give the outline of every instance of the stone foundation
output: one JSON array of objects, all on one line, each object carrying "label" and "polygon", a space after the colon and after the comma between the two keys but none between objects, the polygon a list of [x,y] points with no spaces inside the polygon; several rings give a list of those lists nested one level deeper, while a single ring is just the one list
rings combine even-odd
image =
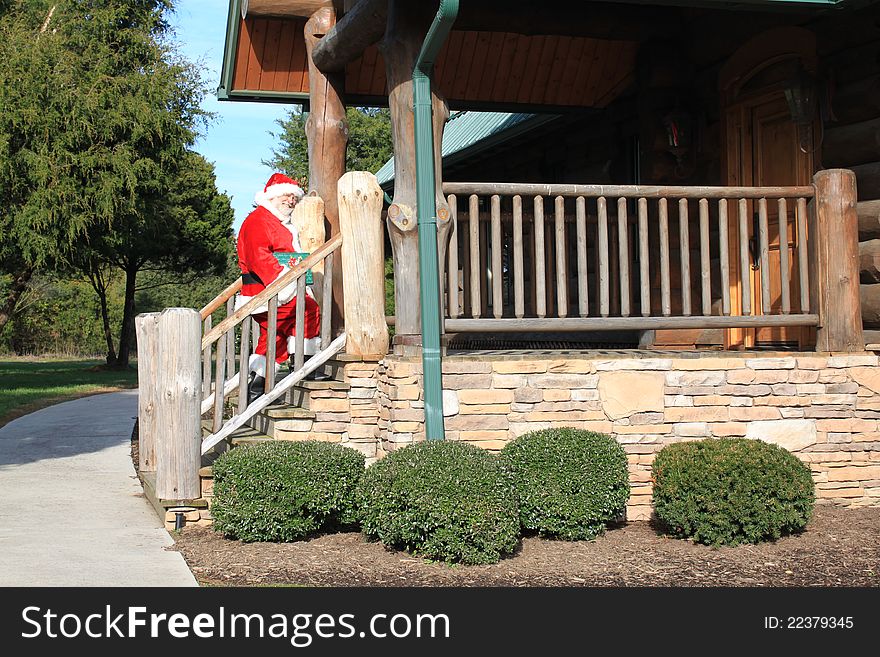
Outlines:
[{"label": "stone foundation", "polygon": [[[606,433],[617,439],[628,454],[632,492],[627,513],[629,519],[647,519],[651,511],[651,464],[656,453],[667,443],[713,437],[742,437],[760,439],[786,447],[810,466],[816,483],[818,499],[853,505],[880,505],[880,373],[877,356],[872,354],[712,353],[655,354],[643,352],[621,352],[611,356],[586,352],[565,354],[489,354],[443,357],[445,436],[496,451],[516,437],[533,430],[568,426]],[[420,359],[389,356],[377,368],[378,417],[376,457],[425,438]]]},{"label": "stone foundation", "polygon": [[[680,352],[658,356],[656,352],[514,353],[449,356],[443,358],[444,407],[446,439],[464,441],[491,450],[498,450],[515,437],[537,429],[568,426],[607,433],[619,441],[628,455],[632,490],[627,518],[647,519],[651,511],[651,464],[656,453],[667,443],[713,437],[743,437],[765,440],[789,449],[811,467],[819,500],[851,505],[880,505],[880,368],[875,354]],[[392,450],[425,439],[421,357],[389,356],[379,362],[344,362],[344,384],[335,388],[311,390],[305,403],[315,417],[279,421],[276,438],[329,440],[360,450],[370,464]]]}]

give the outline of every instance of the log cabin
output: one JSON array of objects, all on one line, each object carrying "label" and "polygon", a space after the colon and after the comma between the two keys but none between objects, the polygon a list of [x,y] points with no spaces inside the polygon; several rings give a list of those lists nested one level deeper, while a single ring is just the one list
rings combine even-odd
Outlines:
[{"label": "log cabin", "polygon": [[[873,331],[880,328],[880,81],[880,3],[847,0],[654,3],[559,1],[547,7],[519,0],[357,1],[231,0],[219,97],[225,101],[298,103],[308,110],[309,204],[297,220],[326,228],[309,258],[264,292],[271,318],[279,289],[314,267],[321,270],[322,352],[304,364],[300,344],[289,375],[277,381],[267,375],[265,395],[248,405],[245,366],[255,335],[246,307],[233,313],[234,282],[202,311],[173,309],[139,318],[139,339],[164,345],[170,336],[189,331],[199,346],[185,354],[192,380],[174,393],[158,366],[140,379],[165,393],[140,415],[140,430],[157,443],[141,449],[177,455],[153,474],[155,499],[177,504],[206,497],[198,469],[224,446],[250,440],[308,438],[341,442],[364,452],[370,460],[417,440],[447,438],[497,449],[528,430],[573,425],[614,435],[628,452],[633,490],[627,517],[646,518],[650,512],[650,463],[663,444],[703,437],[742,436],[774,442],[790,449],[812,467],[820,500],[875,505],[880,498],[880,378]],[[372,174],[345,171],[346,106],[389,106],[395,154],[390,204]],[[383,232],[392,249],[396,306],[393,342],[389,340],[383,309]],[[479,112],[501,113],[511,122],[479,137],[461,127]],[[444,133],[459,130],[468,146],[443,159]],[[303,380],[317,366],[332,370],[333,382]],[[228,315],[214,327],[212,317],[225,306]]]}]

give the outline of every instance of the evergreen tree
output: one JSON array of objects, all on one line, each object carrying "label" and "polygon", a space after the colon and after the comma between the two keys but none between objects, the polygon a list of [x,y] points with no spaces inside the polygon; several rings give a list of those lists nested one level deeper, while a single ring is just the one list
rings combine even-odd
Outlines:
[{"label": "evergreen tree", "polygon": [[101,298],[105,300],[109,267],[120,267],[125,275],[124,311],[117,353],[108,334],[108,363],[127,366],[132,334],[136,273],[145,266],[203,270],[221,268],[231,247],[232,212],[226,197],[217,193],[211,165],[189,151],[207,116],[199,107],[206,87],[198,69],[177,55],[168,41],[166,16],[171,0],[0,0],[0,181],[0,271],[7,273],[7,298],[0,308],[0,330],[30,278],[39,268],[77,267],[87,275]]}]

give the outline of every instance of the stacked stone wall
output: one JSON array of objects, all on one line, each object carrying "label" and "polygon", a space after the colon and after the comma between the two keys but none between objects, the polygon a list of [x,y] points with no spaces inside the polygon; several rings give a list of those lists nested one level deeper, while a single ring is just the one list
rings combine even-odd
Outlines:
[{"label": "stacked stone wall", "polygon": [[[651,464],[656,453],[668,443],[714,437],[746,437],[776,443],[792,451],[811,467],[819,500],[855,505],[880,505],[880,370],[877,355],[765,354],[706,355],[689,353],[667,357],[571,355],[509,354],[445,357],[443,363],[444,407],[446,437],[496,451],[518,435],[542,428],[570,426],[606,433],[618,439],[628,454],[632,492],[628,509],[628,519],[647,519],[651,510]],[[420,359],[390,356],[379,364],[376,379],[378,414],[376,457],[425,438]]]}]

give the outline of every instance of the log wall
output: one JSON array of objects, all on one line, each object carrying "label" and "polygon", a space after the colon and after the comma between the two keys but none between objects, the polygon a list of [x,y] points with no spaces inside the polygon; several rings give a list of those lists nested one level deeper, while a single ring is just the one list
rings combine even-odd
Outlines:
[{"label": "log wall", "polygon": [[821,167],[826,168],[836,167],[851,169],[856,175],[858,199],[859,271],[863,325],[865,329],[880,329],[880,192],[880,75],[877,64],[880,53],[880,27],[876,19],[856,13],[848,26],[837,21],[826,24],[816,22],[820,59],[825,65],[824,76],[829,86],[825,108],[821,146]]}]

